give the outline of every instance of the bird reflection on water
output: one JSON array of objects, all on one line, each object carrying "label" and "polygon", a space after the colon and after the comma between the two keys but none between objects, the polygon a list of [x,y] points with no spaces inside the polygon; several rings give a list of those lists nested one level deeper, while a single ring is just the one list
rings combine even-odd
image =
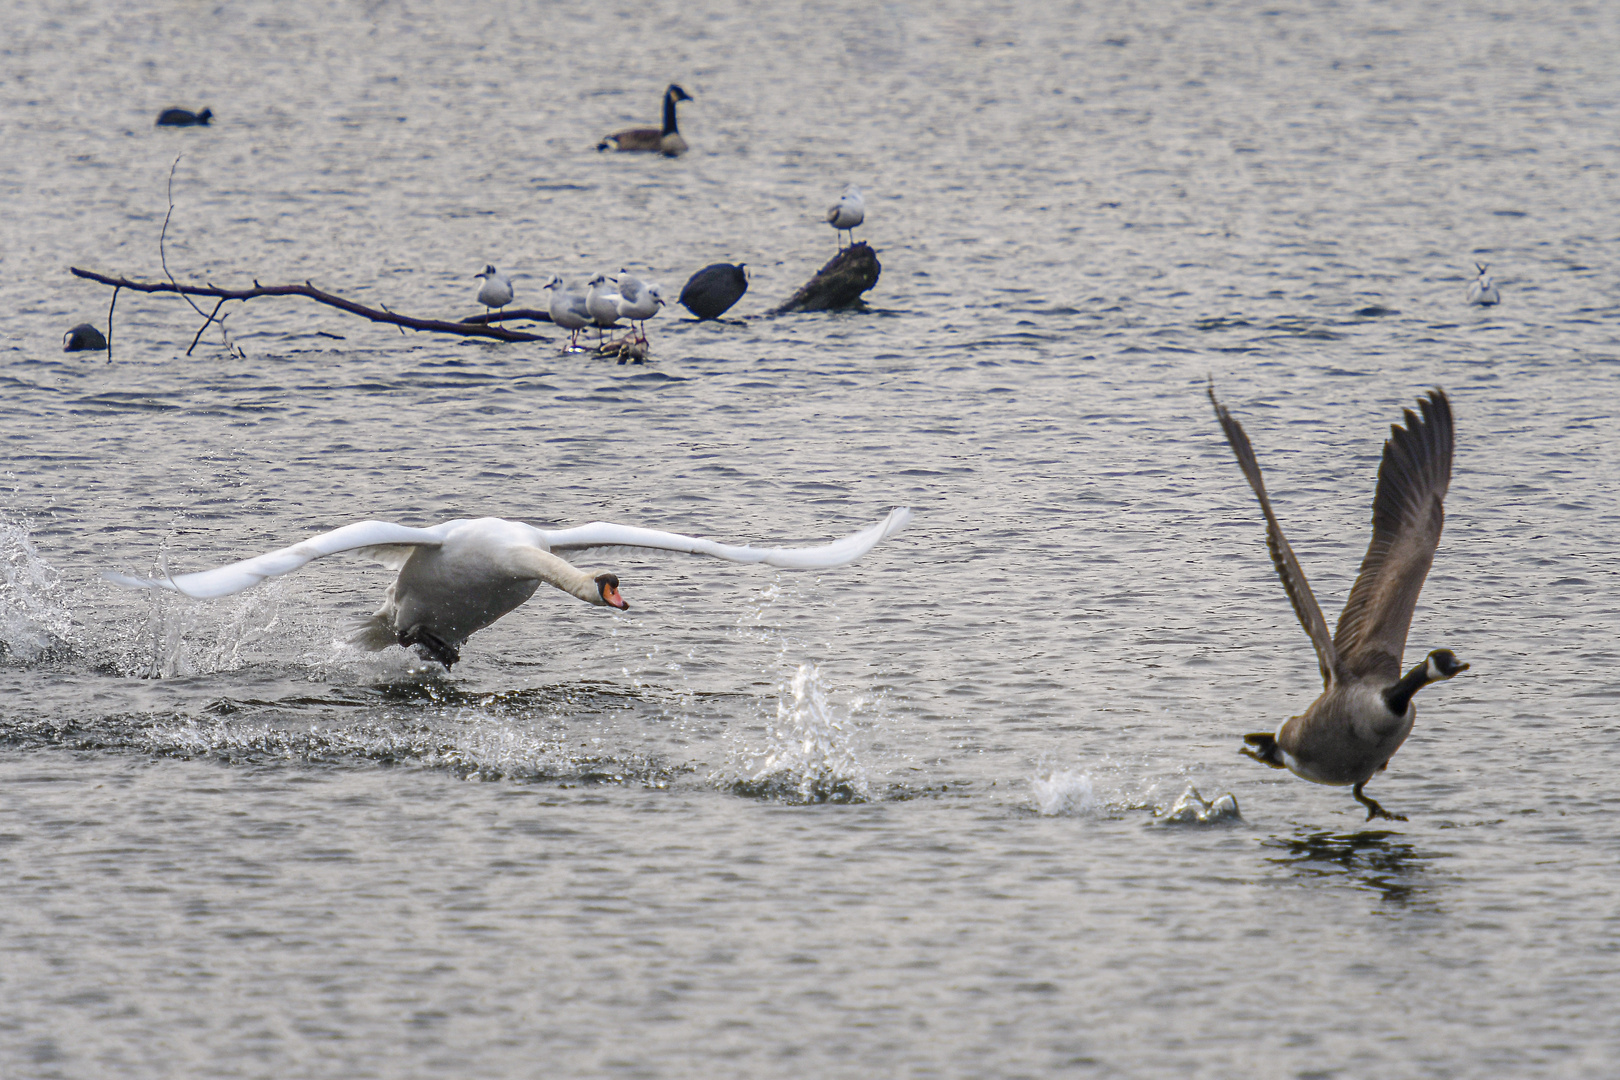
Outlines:
[{"label": "bird reflection on water", "polygon": [[1318,832],[1296,837],[1274,837],[1263,842],[1263,846],[1281,849],[1284,853],[1267,860],[1288,869],[1300,879],[1348,878],[1359,887],[1380,893],[1381,902],[1401,907],[1433,907],[1434,901],[1428,896],[1432,883],[1428,878],[1429,863],[1441,855],[1421,851],[1409,842],[1391,838],[1398,834],[1375,830],[1344,834]]}]

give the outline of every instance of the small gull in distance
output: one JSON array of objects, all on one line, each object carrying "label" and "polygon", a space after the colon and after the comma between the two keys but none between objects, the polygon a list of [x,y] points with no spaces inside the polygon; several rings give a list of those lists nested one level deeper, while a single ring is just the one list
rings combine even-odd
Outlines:
[{"label": "small gull in distance", "polygon": [[590,279],[586,296],[586,304],[588,313],[599,330],[598,347],[602,344],[606,330],[617,327],[619,295],[609,288],[607,275],[599,272]]},{"label": "small gull in distance", "polygon": [[646,343],[645,320],[655,316],[664,302],[656,284],[644,282],[622,270],[618,279],[619,300],[617,306],[618,315],[632,323],[641,322],[638,338],[641,342]]},{"label": "small gull in distance", "polygon": [[486,307],[486,315],[490,309],[502,309],[512,301],[514,294],[512,283],[508,275],[499,271],[492,265],[486,265],[485,269],[474,277],[485,279],[477,294],[477,301]]},{"label": "small gull in distance", "polygon": [[[850,231],[850,241],[853,246],[853,230],[864,221],[864,200],[858,187],[851,183],[845,189],[841,196],[827,211],[826,220],[838,233]],[[842,236],[839,241],[842,248]]]},{"label": "small gull in distance", "polygon": [[1479,273],[1478,277],[1469,287],[1466,299],[1468,304],[1481,306],[1492,306],[1500,303],[1500,295],[1488,272],[1488,264],[1476,263]]},{"label": "small gull in distance", "polygon": [[566,289],[562,278],[553,274],[543,288],[552,290],[549,311],[554,324],[570,331],[570,350],[578,348],[578,334],[589,322],[591,317],[586,304],[586,294],[582,291]]}]

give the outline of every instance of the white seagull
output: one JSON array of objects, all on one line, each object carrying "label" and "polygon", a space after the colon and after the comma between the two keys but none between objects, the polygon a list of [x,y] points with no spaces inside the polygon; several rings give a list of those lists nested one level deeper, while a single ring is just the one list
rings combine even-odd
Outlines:
[{"label": "white seagull", "polygon": [[[864,222],[864,201],[858,187],[851,183],[845,189],[841,196],[827,211],[826,220],[838,233],[849,231],[851,245],[853,245],[853,229]],[[842,236],[839,241],[842,248]]]},{"label": "white seagull", "polygon": [[599,272],[590,279],[586,296],[587,311],[599,329],[599,347],[606,330],[617,326],[619,295],[610,289],[608,276]]},{"label": "white seagull", "polygon": [[542,581],[593,605],[627,609],[614,573],[581,571],[555,553],[600,547],[642,548],[702,554],[737,563],[757,563],[791,569],[824,569],[850,564],[910,522],[910,508],[895,508],[879,523],[826,545],[800,548],[759,548],[729,545],[679,534],[602,522],[559,530],[542,530],[524,523],[495,518],[450,521],[426,529],[380,521],[363,521],[320,534],[289,547],[208,571],[149,580],[108,572],[103,577],[125,587],[169,590],[198,599],[238,594],[266,579],[286,574],[319,557],[349,551],[399,572],[377,613],[353,626],[346,640],[374,652],[395,644],[420,647],[425,655],[448,668],[460,659],[459,647],[472,635],[528,601]]},{"label": "white seagull", "polygon": [[486,265],[485,269],[474,277],[485,279],[477,294],[477,301],[488,309],[498,308],[502,309],[512,301],[514,294],[513,286],[510,277],[506,274],[497,270],[493,265]]},{"label": "white seagull", "polygon": [[570,350],[578,347],[578,333],[590,322],[590,314],[586,304],[586,293],[579,291],[566,289],[562,278],[553,274],[543,288],[553,290],[548,311],[554,324],[571,332]]},{"label": "white seagull", "polygon": [[1492,306],[1500,303],[1500,295],[1488,272],[1488,265],[1475,262],[1480,276],[1471,284],[1468,290],[1466,300],[1467,304],[1482,306]]},{"label": "white seagull", "polygon": [[627,271],[622,271],[617,280],[619,295],[617,310],[619,316],[633,323],[640,321],[639,341],[646,342],[645,321],[657,314],[664,301],[656,283],[648,283],[629,275]]}]

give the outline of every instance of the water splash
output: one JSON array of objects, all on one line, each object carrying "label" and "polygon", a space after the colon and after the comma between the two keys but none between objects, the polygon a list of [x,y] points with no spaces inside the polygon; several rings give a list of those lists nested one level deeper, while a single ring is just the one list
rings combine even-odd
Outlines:
[{"label": "water splash", "polygon": [[251,646],[268,638],[282,626],[281,598],[286,582],[273,581],[225,602],[200,602],[155,588],[144,593],[146,612],[123,625],[125,645],[114,666],[125,676],[162,679],[237,670],[249,661],[245,654]]},{"label": "water splash", "polygon": [[1218,796],[1213,800],[1204,800],[1195,787],[1189,783],[1176,801],[1168,809],[1156,810],[1155,815],[1158,822],[1165,825],[1201,825],[1226,824],[1242,820],[1235,796],[1229,793]]},{"label": "water splash", "polygon": [[1102,802],[1097,795],[1090,775],[1075,771],[1055,771],[1046,777],[1037,777],[1031,780],[1031,790],[1039,813],[1045,816],[1085,815],[1093,813],[1102,807]]},{"label": "water splash", "polygon": [[805,803],[866,801],[870,796],[869,777],[852,744],[856,728],[852,715],[864,702],[854,702],[849,715],[841,717],[830,705],[816,664],[801,664],[779,698],[775,723],[767,725],[767,750],[745,766],[745,776],[730,780],[731,789],[743,794]]},{"label": "water splash", "polygon": [[0,661],[10,660],[24,664],[33,664],[54,654],[68,651],[72,619],[59,574],[40,557],[31,539],[31,523],[26,519],[15,521],[0,518]]}]

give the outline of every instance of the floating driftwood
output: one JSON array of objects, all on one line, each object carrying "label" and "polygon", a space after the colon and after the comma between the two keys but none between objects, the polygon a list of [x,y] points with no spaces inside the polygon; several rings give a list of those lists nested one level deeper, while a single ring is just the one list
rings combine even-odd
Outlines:
[{"label": "floating driftwood", "polygon": [[470,316],[459,321],[465,324],[484,325],[510,320],[544,322],[552,322],[549,310],[511,308],[488,313]]},{"label": "floating driftwood", "polygon": [[[489,324],[489,316],[475,316],[465,322],[417,318],[369,307],[314,287],[311,283],[263,286],[256,281],[250,289],[226,289],[213,286],[184,285],[176,282],[142,282],[73,267],[69,270],[73,275],[113,287],[115,302],[118,291],[124,289],[149,293],[174,293],[182,296],[215,298],[217,303],[198,332],[198,338],[209,323],[216,322],[220,307],[229,300],[244,301],[263,296],[302,296],[376,322],[391,324],[406,329],[512,342],[529,342],[547,340],[538,335]],[[533,318],[544,317],[539,312],[521,312],[523,316]],[[519,317],[519,312],[508,312],[503,318]]]},{"label": "floating driftwood", "polygon": [[774,310],[772,314],[812,311],[836,310],[857,305],[861,302],[861,294],[876,286],[882,267],[868,243],[860,242],[843,249],[785,303]]}]

